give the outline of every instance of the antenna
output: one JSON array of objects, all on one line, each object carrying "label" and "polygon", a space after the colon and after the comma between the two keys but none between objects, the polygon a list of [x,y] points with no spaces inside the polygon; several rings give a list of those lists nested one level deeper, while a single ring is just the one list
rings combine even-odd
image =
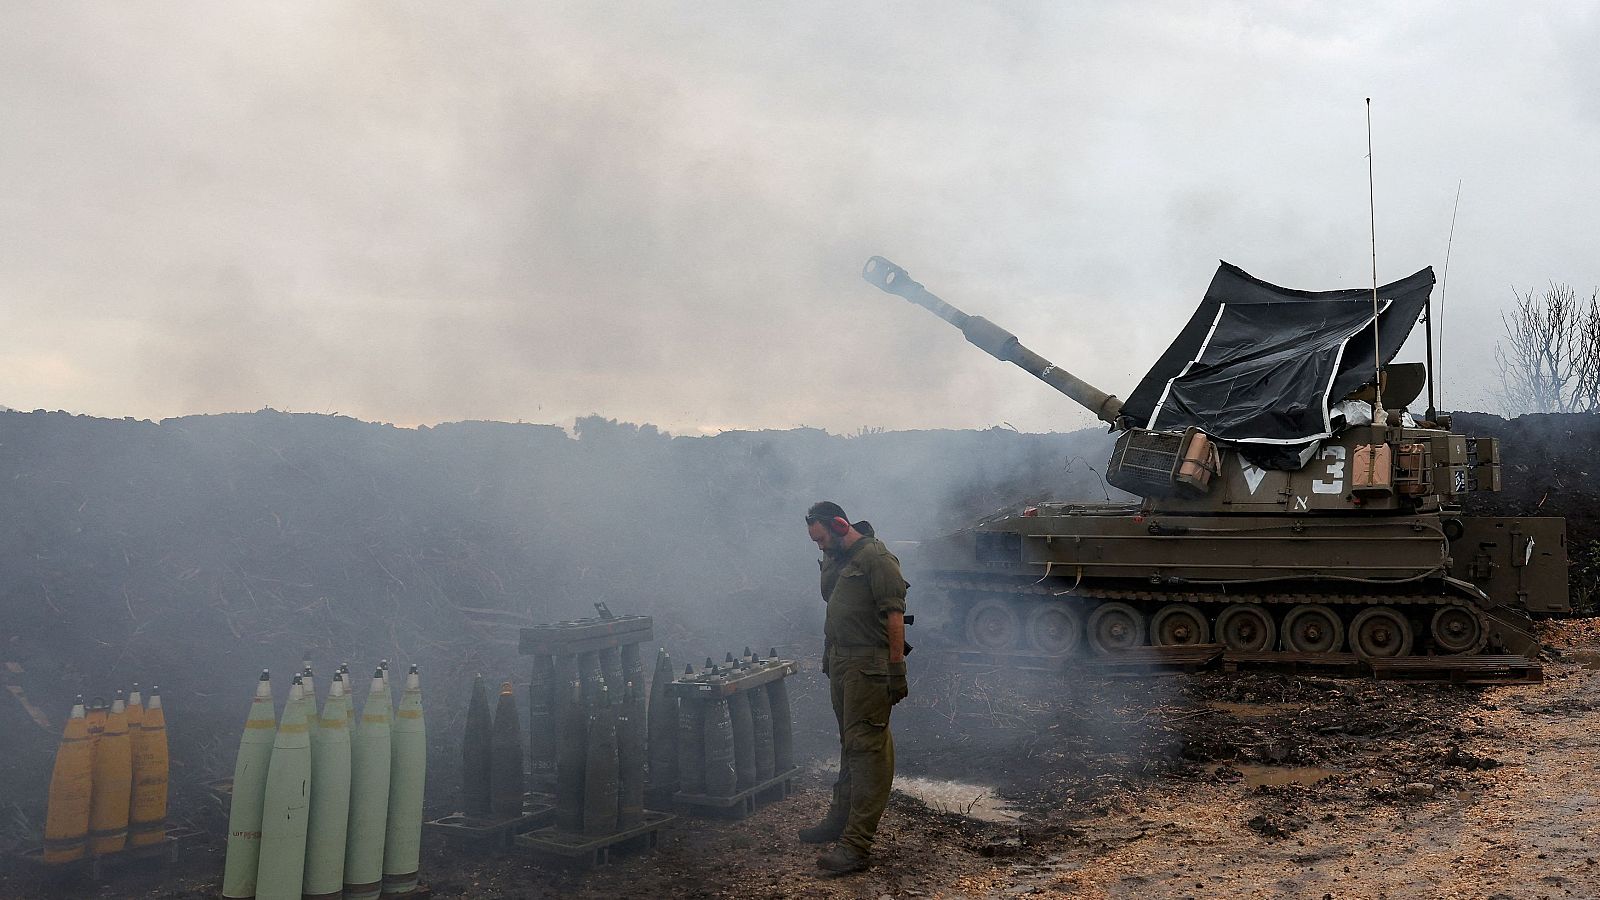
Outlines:
[{"label": "antenna", "polygon": [[[1440,319],[1438,356],[1441,366],[1444,354],[1444,314],[1447,292],[1450,257],[1453,244],[1453,235],[1459,204],[1462,180],[1458,178],[1458,184],[1447,245],[1447,251],[1441,287],[1439,311]],[[1432,403],[1432,397],[1431,388],[1432,384],[1431,363],[1430,359],[1430,407]],[[1439,391],[1441,404],[1443,400],[1443,387],[1441,378]],[[1430,409],[1429,418],[1433,418],[1433,411]]]},{"label": "antenna", "polygon": [[1386,419],[1383,407],[1381,371],[1382,362],[1381,345],[1379,341],[1379,304],[1376,259],[1375,212],[1372,143],[1371,114],[1371,97],[1366,98],[1368,159],[1369,165],[1369,222],[1371,238],[1373,286],[1372,290],[1374,345],[1374,401],[1373,422],[1382,426]]}]

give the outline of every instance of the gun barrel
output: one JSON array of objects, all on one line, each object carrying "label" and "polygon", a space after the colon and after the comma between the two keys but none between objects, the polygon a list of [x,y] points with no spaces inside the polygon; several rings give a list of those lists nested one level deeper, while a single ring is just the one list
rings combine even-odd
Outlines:
[{"label": "gun barrel", "polygon": [[862,275],[865,280],[884,291],[901,297],[928,310],[958,328],[968,341],[995,358],[1018,366],[1093,413],[1101,420],[1114,426],[1118,424],[1122,403],[1119,399],[1098,389],[1068,372],[1026,347],[1011,333],[982,317],[969,315],[928,291],[901,267],[880,256],[874,256],[866,262]]}]

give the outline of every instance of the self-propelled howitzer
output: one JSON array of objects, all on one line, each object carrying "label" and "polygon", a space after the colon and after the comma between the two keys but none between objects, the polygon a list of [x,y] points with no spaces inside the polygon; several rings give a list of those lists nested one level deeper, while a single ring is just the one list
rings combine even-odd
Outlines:
[{"label": "self-propelled howitzer", "polygon": [[[1109,483],[1142,499],[1122,504],[1033,503],[1001,513],[917,549],[923,583],[948,602],[948,623],[958,648],[986,653],[1055,657],[1126,652],[1141,647],[1215,646],[1238,659],[1366,659],[1380,665],[1420,656],[1470,658],[1494,653],[1533,654],[1538,650],[1530,616],[1569,610],[1564,519],[1471,516],[1461,510],[1468,493],[1501,489],[1498,441],[1454,434],[1447,415],[1418,423],[1405,410],[1424,384],[1422,365],[1390,363],[1424,305],[1434,279],[1430,269],[1377,289],[1379,314],[1373,315],[1373,290],[1310,292],[1278,288],[1224,263],[1193,319],[1125,402],[1081,380],[1021,344],[1012,333],[940,300],[893,263],[874,256],[862,271],[865,279],[946,319],[984,352],[1022,368],[1089,410],[1119,433],[1105,474]],[[1373,347],[1382,351],[1382,376],[1374,387]]]}]

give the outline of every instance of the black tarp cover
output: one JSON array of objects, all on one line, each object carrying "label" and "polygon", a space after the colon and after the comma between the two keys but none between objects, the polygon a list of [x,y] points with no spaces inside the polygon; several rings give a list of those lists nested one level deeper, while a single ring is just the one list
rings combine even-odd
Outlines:
[{"label": "black tarp cover", "polygon": [[[1263,281],[1226,262],[1222,262],[1204,298],[1186,326],[1125,402],[1121,412],[1133,426],[1173,432],[1193,425],[1221,440],[1274,445],[1298,444],[1330,436],[1329,406],[1373,379],[1372,288],[1314,292],[1282,288]],[[1435,279],[1430,267],[1379,288],[1379,331],[1383,363],[1388,363],[1402,346],[1426,304]]]}]

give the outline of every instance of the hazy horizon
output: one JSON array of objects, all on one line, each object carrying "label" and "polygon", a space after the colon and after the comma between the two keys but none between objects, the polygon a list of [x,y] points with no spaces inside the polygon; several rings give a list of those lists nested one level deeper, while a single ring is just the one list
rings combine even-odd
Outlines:
[{"label": "hazy horizon", "polygon": [[[1442,278],[1457,184],[1462,195],[1450,256],[1443,408],[1492,410],[1493,347],[1513,291],[1569,282],[1585,297],[1600,280],[1591,258],[1600,174],[1588,157],[1600,126],[1600,8],[1576,4],[1526,7],[1154,3],[1106,6],[821,3],[794,10],[727,3],[534,6],[308,3],[271,4],[13,4],[0,11],[0,100],[14,117],[0,143],[0,288],[7,300],[0,350],[0,404],[149,419],[270,407],[410,425],[476,419],[560,424],[591,413],[686,434],[808,426],[831,430],[1011,427],[1066,432],[1093,424],[1088,413],[965,343],[944,324],[859,280],[863,260],[884,254],[952,303],[1006,326],[1039,352],[1107,391],[1126,396],[1194,309],[1221,257],[1272,283],[1308,290],[1367,285],[1371,278],[1364,97],[1372,97],[1378,279],[1389,282],[1430,264]],[[1404,358],[1420,359],[1421,325]]]}]

